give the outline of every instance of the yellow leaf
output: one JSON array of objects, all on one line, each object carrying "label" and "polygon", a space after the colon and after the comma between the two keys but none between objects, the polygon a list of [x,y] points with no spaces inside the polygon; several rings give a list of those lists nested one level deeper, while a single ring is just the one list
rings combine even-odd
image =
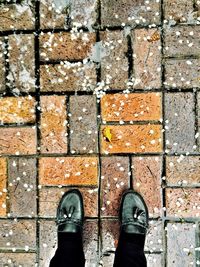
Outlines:
[{"label": "yellow leaf", "polygon": [[103,130],[103,135],[106,139],[107,141],[111,142],[112,137],[111,130],[109,127],[105,127]]}]

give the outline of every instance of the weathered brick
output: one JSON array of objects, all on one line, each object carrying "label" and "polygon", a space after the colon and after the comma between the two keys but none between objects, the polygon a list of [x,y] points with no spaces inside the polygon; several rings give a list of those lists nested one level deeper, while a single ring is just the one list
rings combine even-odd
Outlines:
[{"label": "weathered brick", "polygon": [[115,89],[126,89],[127,87],[128,75],[128,60],[126,56],[126,55],[128,48],[127,44],[127,40],[123,32],[121,31],[107,31],[105,32],[101,32],[100,34],[101,44],[100,53],[101,71],[101,75],[102,81],[108,88]]},{"label": "weathered brick", "polygon": [[138,25],[159,24],[160,22],[160,5],[159,1],[150,1],[148,2],[143,0],[137,1],[126,0],[120,1],[116,1],[112,0],[110,1],[102,0],[101,15],[102,25],[105,26],[119,26],[123,24],[123,23],[129,25],[134,26]]},{"label": "weathered brick", "polygon": [[186,0],[176,1],[176,2],[172,0],[164,0],[164,13],[165,19],[169,21],[171,23],[169,24],[183,23],[188,22],[192,23],[194,18],[193,15],[194,17],[193,11],[194,13],[193,5],[193,1],[191,0]]},{"label": "weathered brick", "polygon": [[9,267],[18,266],[24,266],[35,267],[36,265],[36,254],[34,253],[0,253],[0,266],[5,266]]},{"label": "weathered brick", "polygon": [[179,185],[183,186],[192,185],[192,186],[200,184],[200,157],[198,156],[186,156],[188,157],[180,156],[181,157],[176,156],[174,157],[166,157],[166,179],[167,185]]},{"label": "weathered brick", "polygon": [[15,248],[15,249],[19,249],[24,251],[28,251],[29,249],[34,250],[36,249],[36,225],[35,221],[31,220],[20,220],[14,219],[16,220],[0,220],[1,227],[0,228],[0,248],[1,250],[5,250],[9,249],[11,250]]},{"label": "weathered brick", "polygon": [[174,57],[177,56],[188,56],[192,54],[194,56],[199,56],[200,54],[200,34],[199,27],[197,26],[176,26],[178,27],[174,27],[166,28],[165,33],[165,47],[164,51],[166,56]]},{"label": "weathered brick", "polygon": [[6,97],[0,98],[0,122],[3,123],[31,123],[35,122],[35,107],[36,103],[34,98],[30,96],[28,97]]},{"label": "weathered brick", "polygon": [[16,128],[0,128],[0,137],[1,135],[0,142],[0,154],[14,154],[18,155],[23,154],[35,154],[36,152],[36,130],[35,128],[25,127],[21,127]]},{"label": "weathered brick", "polygon": [[[101,149],[102,153],[144,153],[162,152],[162,144],[161,125],[108,125],[106,126],[102,126],[101,131]],[[111,135],[111,138],[108,137],[108,131]]]},{"label": "weathered brick", "polygon": [[120,225],[118,220],[102,220],[101,225],[102,244],[102,253],[108,255],[113,251],[114,252],[116,248],[117,247],[120,230]]},{"label": "weathered brick", "polygon": [[[162,161],[161,157],[134,157],[133,156],[132,161],[133,184],[135,190],[142,194],[149,210],[149,213],[150,217],[156,217],[161,215],[162,214],[161,207],[162,209],[161,192],[161,183],[162,165]],[[151,193],[154,192],[153,194]]]},{"label": "weathered brick", "polygon": [[100,201],[102,202],[101,206],[101,212],[102,216],[118,216],[119,208],[122,194],[129,186],[129,161],[128,157],[103,157],[101,160],[101,195],[102,200]]},{"label": "weathered brick", "polygon": [[133,45],[134,55],[133,64],[134,68],[133,75],[133,87],[136,88],[143,89],[160,88],[161,86],[161,46],[160,33],[159,29],[135,29],[132,33]]},{"label": "weathered brick", "polygon": [[8,160],[8,174],[9,196],[9,214],[12,216],[22,217],[26,217],[36,216],[36,159],[31,158],[25,159],[27,158],[13,158]]},{"label": "weathered brick", "polygon": [[108,267],[113,266],[115,255],[114,253],[110,254],[112,253],[107,253],[101,257],[101,263],[103,267]]},{"label": "weathered brick", "polygon": [[0,72],[0,92],[4,90],[5,90],[5,53],[4,55],[5,51],[5,46],[4,39],[2,38],[0,38],[0,67],[1,65]]},{"label": "weathered brick", "polygon": [[87,186],[93,185],[97,185],[98,171],[97,167],[98,161],[96,157],[59,157],[55,158],[51,157],[43,157],[45,158],[40,158],[39,165],[40,184],[45,185],[89,185]]},{"label": "weathered brick", "polygon": [[190,60],[182,59],[175,59],[177,60],[171,59],[167,59],[165,65],[165,81],[164,83],[166,88],[172,88],[185,89],[195,87],[199,87],[200,85],[200,60],[198,59],[188,59]]},{"label": "weathered brick", "polygon": [[150,253],[157,252],[162,252],[163,239],[162,234],[162,221],[158,221],[150,220],[149,223],[149,228],[147,234],[145,243],[145,247],[144,250],[147,251],[152,252]]},{"label": "weathered brick", "polygon": [[67,151],[67,126],[66,128],[67,123],[66,118],[67,120],[66,109],[66,100],[65,96],[58,96],[55,95],[51,96],[41,96],[40,100],[41,106],[41,128],[40,126],[41,134],[41,152],[44,153],[66,153]]},{"label": "weathered brick", "polygon": [[6,216],[6,199],[7,193],[6,195],[7,179],[7,163],[6,158],[0,158],[0,215],[1,217]]},{"label": "weathered brick", "polygon": [[145,257],[146,255],[147,262],[147,266],[152,267],[163,267],[164,265],[164,258],[162,254],[146,254]]},{"label": "weathered brick", "polygon": [[162,116],[162,97],[160,93],[135,93],[133,94],[108,94],[104,95],[101,99],[101,105],[102,119],[106,121],[121,121],[119,120],[128,121],[139,121],[160,120]]},{"label": "weathered brick", "polygon": [[13,30],[17,30],[34,29],[35,25],[34,10],[34,1],[28,0],[24,0],[26,1],[20,1],[20,3],[14,4],[9,4],[11,3],[7,4],[9,5],[3,4],[0,5],[0,31]]},{"label": "weathered brick", "polygon": [[71,112],[70,121],[70,149],[72,153],[98,153],[98,136],[97,119],[96,96],[71,96],[69,104],[70,106],[70,114]]},{"label": "weathered brick", "polygon": [[[195,239],[195,231],[194,224],[190,223],[168,223],[167,226],[167,258],[168,266],[180,266],[182,267],[195,266],[195,253],[194,249]],[[194,264],[190,265],[192,261]]]},{"label": "weathered brick", "polygon": [[166,93],[165,96],[165,124],[166,146],[167,150],[172,153],[177,152],[191,152],[195,150],[195,116],[194,112],[195,106],[194,97],[192,93]]},{"label": "weathered brick", "polygon": [[190,189],[186,188],[176,188],[170,189],[172,188],[167,188],[166,191],[166,202],[167,216],[180,217],[199,217],[200,215],[199,206],[200,192],[200,188],[194,188]]},{"label": "weathered brick", "polygon": [[78,35],[72,35],[71,33],[67,32],[59,32],[61,33],[56,33],[46,34],[40,35],[40,54],[41,60],[47,61],[52,60],[82,60],[88,57],[89,55],[92,51],[93,44],[95,43],[96,38],[95,33],[89,33],[85,32]]},{"label": "weathered brick", "polygon": [[[39,210],[40,216],[45,217],[51,217],[55,218],[58,204],[63,194],[64,193],[70,189],[66,188],[46,188],[42,187],[42,189],[40,189],[39,201],[40,205],[39,206]],[[84,202],[84,206],[85,216],[88,217],[97,217],[98,213],[98,188],[79,188],[79,189],[83,196]]]},{"label": "weathered brick", "polygon": [[71,63],[66,61],[60,64],[48,65],[40,65],[40,76],[41,90],[46,92],[51,91],[56,92],[79,91],[92,91],[95,89],[96,81],[96,71],[95,64],[91,62],[83,63],[79,62],[75,63]]}]

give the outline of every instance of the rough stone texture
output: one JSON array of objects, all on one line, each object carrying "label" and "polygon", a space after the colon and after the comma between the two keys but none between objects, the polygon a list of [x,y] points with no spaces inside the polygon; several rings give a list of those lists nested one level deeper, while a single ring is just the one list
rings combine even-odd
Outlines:
[{"label": "rough stone texture", "polygon": [[161,215],[162,214],[161,207],[162,209],[161,192],[161,185],[162,163],[162,158],[160,157],[134,157],[133,156],[132,161],[133,186],[135,190],[142,194],[147,205],[149,210],[149,213],[150,217],[156,217]]},{"label": "rough stone texture", "polygon": [[177,152],[181,153],[184,152],[191,152],[195,151],[195,117],[194,110],[195,108],[194,97],[192,93],[166,93],[165,96],[165,124],[166,146],[167,150],[172,153]]},{"label": "rough stone texture", "polygon": [[79,62],[75,63],[71,63],[66,61],[60,64],[48,65],[40,65],[40,75],[41,91],[49,92],[50,91],[56,92],[81,91],[92,91],[95,89],[96,81],[96,68],[95,64],[91,62],[83,63]]},{"label": "rough stone texture", "polygon": [[102,253],[107,256],[111,254],[111,252],[114,252],[116,248],[117,247],[120,230],[120,225],[118,220],[102,220],[101,225],[102,244]]},{"label": "rough stone texture", "polygon": [[18,250],[27,251],[27,253],[29,249],[32,250],[36,249],[36,225],[35,221],[31,220],[19,220],[16,219],[12,220],[0,220],[1,227],[0,228],[0,249],[2,250],[6,250],[10,249],[11,250],[15,248]]},{"label": "rough stone texture", "polygon": [[40,184],[43,185],[89,185],[87,186],[93,185],[97,185],[98,169],[97,170],[98,161],[96,157],[56,157],[58,158],[52,157],[43,157],[45,158],[40,158],[39,163],[39,170]]},{"label": "rough stone texture", "polygon": [[0,92],[4,90],[5,90],[5,57],[4,53],[5,51],[5,47],[4,38],[0,38],[0,67],[1,65],[0,72]]},{"label": "rough stone texture", "polygon": [[6,123],[27,123],[31,123],[35,122],[35,107],[36,103],[34,98],[30,96],[31,97],[17,97],[19,98],[13,97],[8,97],[0,98],[0,120],[1,124]]},{"label": "rough stone texture", "polygon": [[96,96],[84,96],[71,96],[69,101],[70,109],[71,116],[69,121],[70,127],[70,147],[71,153],[77,153],[81,154],[88,153],[98,153],[98,136],[97,119]]},{"label": "rough stone texture", "polygon": [[164,16],[165,18],[170,24],[185,23],[187,22],[190,23],[194,22],[195,16],[193,5],[193,1],[191,0],[186,0],[176,1],[176,2],[172,0],[164,0]]},{"label": "rough stone texture", "polygon": [[25,154],[35,154],[36,152],[36,132],[35,128],[25,127],[21,127],[16,128],[0,128],[0,155],[3,154],[12,154],[16,155]]},{"label": "rough stone texture", "polygon": [[0,3],[0,31],[17,30],[33,29],[35,28],[34,7],[34,3],[35,1],[28,0],[24,0],[21,4],[4,4]]},{"label": "rough stone texture", "polygon": [[84,33],[72,34],[68,32],[59,32],[61,33],[45,34],[40,35],[40,54],[41,60],[45,61],[62,60],[82,60],[88,57],[91,52],[96,39],[95,33],[91,33],[85,32]]},{"label": "rough stone texture", "polygon": [[129,169],[129,161],[128,157],[103,157],[101,160],[101,167],[102,165],[101,172],[101,215],[104,216],[118,216],[119,208],[122,194],[129,186],[129,176],[130,178]]},{"label": "rough stone texture", "polygon": [[136,88],[142,89],[161,88],[161,46],[160,33],[159,29],[136,29],[132,32],[133,52],[134,50],[133,65],[134,68],[133,73],[133,87]]},{"label": "rough stone texture", "polygon": [[[200,133],[200,94],[198,91],[197,96],[197,119],[198,129],[198,133]],[[198,151],[200,151],[200,137],[195,136],[197,139],[198,147]]]},{"label": "rough stone texture", "polygon": [[36,265],[36,254],[34,253],[0,253],[0,266],[14,267],[15,266],[22,266],[35,267]]},{"label": "rough stone texture", "polygon": [[164,265],[163,255],[161,254],[146,254],[147,264],[148,267],[163,267]]},{"label": "rough stone texture", "polygon": [[26,92],[30,92],[35,91],[35,62],[34,39],[34,34],[27,34],[25,35],[19,34],[17,35],[11,35],[8,40],[9,44],[9,64],[8,83],[9,87],[11,87],[14,94],[18,95],[20,91]]},{"label": "rough stone texture", "polygon": [[200,60],[198,59],[187,59],[189,60],[183,59],[178,60],[180,59],[173,60],[175,59],[168,59],[170,60],[166,60],[165,67],[165,81],[164,83],[166,88],[172,89],[174,88],[181,89],[185,89],[189,88],[198,87],[200,86]]},{"label": "rough stone texture", "polygon": [[127,40],[123,31],[108,31],[100,33],[101,44],[100,51],[101,73],[102,82],[109,88],[114,89],[127,89],[128,73],[128,60],[126,56],[127,50],[128,52]]},{"label": "rough stone texture", "polygon": [[101,100],[101,107],[102,119],[106,121],[121,121],[119,120],[128,121],[141,121],[160,120],[162,116],[162,97],[160,93],[136,93],[132,94],[106,94]]},{"label": "rough stone texture", "polygon": [[166,157],[166,179],[167,185],[184,186],[199,186],[200,184],[200,157],[198,156],[186,156],[188,157],[180,156],[181,157],[175,156],[177,157]]},{"label": "rough stone texture", "polygon": [[102,25],[105,26],[121,26],[123,23],[128,25],[135,26],[138,24],[142,25],[155,24],[159,24],[160,22],[160,5],[159,1],[149,1],[149,2],[142,0],[137,1],[125,0],[121,1],[117,0],[117,1],[112,0],[110,1],[102,0],[101,17]]},{"label": "rough stone texture", "polygon": [[195,239],[195,233],[194,224],[188,223],[179,224],[177,223],[168,223],[167,226],[167,249],[167,262],[168,266],[186,267],[191,266],[191,262],[195,262],[195,253],[194,249]]},{"label": "rough stone texture", "polygon": [[113,265],[115,256],[113,252],[112,254],[110,253],[108,254],[107,252],[106,255],[102,256],[101,259],[101,266],[105,267],[109,267]]},{"label": "rough stone texture", "polygon": [[[62,196],[65,192],[69,190],[69,188],[45,188],[43,186],[41,190],[40,188],[39,206],[39,210],[40,216],[45,217],[51,217],[55,218],[58,204]],[[85,216],[88,217],[97,217],[98,213],[98,188],[79,188],[79,189],[83,196],[84,202],[84,206]]]},{"label": "rough stone texture", "polygon": [[199,26],[178,26],[176,27],[166,28],[165,33],[165,47],[164,52],[165,50],[165,55],[170,57],[183,56],[188,56],[192,55],[195,56],[199,56],[200,54],[200,35]]},{"label": "rough stone texture", "polygon": [[170,189],[172,188],[167,188],[166,191],[166,202],[167,216],[176,217],[194,217],[199,218],[200,216],[199,206],[200,192],[200,188],[186,189],[188,188],[176,188]]},{"label": "rough stone texture", "polygon": [[58,96],[55,95],[51,96],[41,96],[40,100],[41,108],[41,128],[40,126],[41,134],[41,152],[44,153],[66,153],[67,151],[67,126],[66,128],[67,123],[66,118],[67,120],[66,109],[66,100],[65,96]]},{"label": "rough stone texture", "polygon": [[149,227],[146,238],[145,245],[145,251],[148,251],[152,253],[155,252],[162,252],[163,239],[162,234],[162,221],[156,221],[153,220],[149,221]]},{"label": "rough stone texture", "polygon": [[0,158],[0,216],[2,217],[6,216],[7,211],[6,206],[6,200],[7,192],[6,194],[7,180],[7,163],[6,158]]},{"label": "rough stone texture", "polygon": [[36,160],[33,158],[25,159],[27,158],[13,158],[8,160],[8,182],[9,188],[8,186],[9,202],[9,212],[11,216],[16,217],[14,216],[21,217],[36,217]]},{"label": "rough stone texture", "polygon": [[[102,153],[107,153],[105,154],[112,153],[147,153],[162,152],[162,144],[161,125],[108,125],[101,127],[101,148]],[[111,139],[110,137],[111,134]]]}]

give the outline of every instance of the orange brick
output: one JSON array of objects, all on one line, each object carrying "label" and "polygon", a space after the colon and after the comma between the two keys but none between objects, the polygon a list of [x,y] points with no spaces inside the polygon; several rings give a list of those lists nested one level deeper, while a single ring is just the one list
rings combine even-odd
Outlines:
[{"label": "orange brick", "polygon": [[4,98],[0,98],[0,121],[3,123],[23,123],[34,122],[35,120],[35,99],[31,97],[6,97]]},{"label": "orange brick", "polygon": [[161,93],[136,93],[132,94],[108,94],[104,96],[101,100],[101,104],[102,116],[103,120],[110,121],[117,121],[121,120],[126,121],[140,121],[153,120],[157,120],[161,119],[162,113],[161,102],[162,98],[161,97]]},{"label": "orange brick", "polygon": [[[102,153],[107,153],[105,154],[112,153],[149,153],[162,152],[162,136],[161,132],[162,128],[161,125],[105,125],[107,126],[102,126],[101,131],[101,149]],[[111,138],[107,137],[111,136]]]},{"label": "orange brick", "polygon": [[6,216],[6,192],[3,192],[3,189],[6,189],[7,175],[7,163],[5,158],[0,158],[0,194],[1,192],[0,197],[0,216]]},{"label": "orange brick", "polygon": [[0,128],[0,155],[3,154],[13,154],[17,155],[24,154],[35,154],[36,152],[36,129],[31,128],[27,127],[19,128]]},{"label": "orange brick", "polygon": [[65,32],[60,33],[48,34],[40,35],[40,43],[41,59],[46,61],[51,60],[81,60],[88,57],[89,53],[93,52],[92,51],[93,44],[95,43],[96,39],[95,33],[81,33],[79,37],[74,37],[71,33]]},{"label": "orange brick", "polygon": [[55,158],[49,157],[42,157],[39,162],[39,168],[40,184],[43,185],[97,185],[98,171],[98,161],[96,157],[59,157]]},{"label": "orange brick", "polygon": [[44,153],[63,153],[67,152],[67,142],[66,115],[66,98],[63,96],[58,96],[52,95],[54,96],[41,96],[41,112],[42,110],[41,117],[41,152]]}]

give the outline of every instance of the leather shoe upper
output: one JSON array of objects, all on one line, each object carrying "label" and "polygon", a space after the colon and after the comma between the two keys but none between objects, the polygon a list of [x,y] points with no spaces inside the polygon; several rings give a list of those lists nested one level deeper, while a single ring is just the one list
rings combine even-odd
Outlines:
[{"label": "leather shoe upper", "polygon": [[84,214],[83,199],[81,194],[79,190],[75,189],[74,189],[65,193],[60,201],[60,202],[57,209],[57,218],[58,232],[78,233],[82,233],[83,222],[84,218]]}]

